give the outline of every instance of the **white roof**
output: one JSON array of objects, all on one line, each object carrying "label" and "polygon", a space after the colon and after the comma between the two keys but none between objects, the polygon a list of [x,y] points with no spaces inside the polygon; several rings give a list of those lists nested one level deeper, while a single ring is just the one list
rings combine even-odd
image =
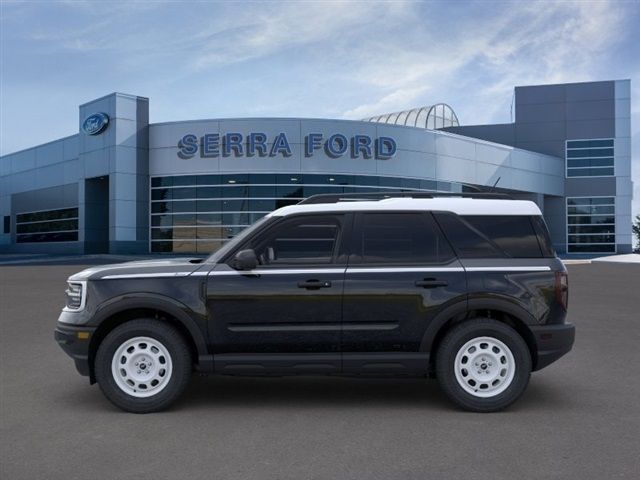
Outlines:
[{"label": "white roof", "polygon": [[343,201],[335,203],[326,203],[295,205],[287,206],[274,211],[269,216],[286,216],[294,214],[312,212],[340,212],[363,211],[395,211],[399,210],[434,211],[445,211],[463,215],[543,215],[535,202],[523,200],[462,198],[458,197],[414,198],[396,197],[398,198],[389,198],[377,201]]}]

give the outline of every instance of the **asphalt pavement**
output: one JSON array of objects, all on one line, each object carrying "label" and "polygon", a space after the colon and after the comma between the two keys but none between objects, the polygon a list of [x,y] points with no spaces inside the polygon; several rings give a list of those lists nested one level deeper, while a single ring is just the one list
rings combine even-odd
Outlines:
[{"label": "asphalt pavement", "polygon": [[71,361],[53,341],[53,328],[62,303],[66,276],[83,268],[76,265],[0,267],[0,479],[30,479],[205,479],[209,480],[358,479],[587,479],[640,478],[640,265],[594,264],[570,265],[570,320],[577,325],[576,344],[571,354],[533,376],[525,396],[507,411],[493,414],[466,413],[453,407],[441,393],[436,382],[419,379],[279,378],[274,379],[195,377],[183,398],[168,412],[146,415],[125,414],[111,405],[87,379],[77,374]]}]

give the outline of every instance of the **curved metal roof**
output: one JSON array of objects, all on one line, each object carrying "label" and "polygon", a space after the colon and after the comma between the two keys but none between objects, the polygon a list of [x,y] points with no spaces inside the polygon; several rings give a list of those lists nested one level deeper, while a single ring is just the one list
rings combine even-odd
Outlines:
[{"label": "curved metal roof", "polygon": [[425,106],[412,109],[375,116],[363,119],[363,121],[418,127],[429,129],[436,129],[459,125],[458,117],[450,106],[444,103],[438,103],[431,105]]}]

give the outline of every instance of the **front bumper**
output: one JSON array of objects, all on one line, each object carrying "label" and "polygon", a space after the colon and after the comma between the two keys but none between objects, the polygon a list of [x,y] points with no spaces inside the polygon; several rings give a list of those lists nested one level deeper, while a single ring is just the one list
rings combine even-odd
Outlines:
[{"label": "front bumper", "polygon": [[96,328],[92,327],[77,326],[60,323],[58,323],[54,332],[54,338],[63,350],[66,353],[74,360],[76,368],[81,375],[90,377],[89,350],[90,342]]},{"label": "front bumper", "polygon": [[575,325],[568,323],[557,325],[549,325],[530,327],[535,339],[537,350],[537,358],[533,370],[539,370],[549,365],[570,351],[574,343],[575,337]]}]

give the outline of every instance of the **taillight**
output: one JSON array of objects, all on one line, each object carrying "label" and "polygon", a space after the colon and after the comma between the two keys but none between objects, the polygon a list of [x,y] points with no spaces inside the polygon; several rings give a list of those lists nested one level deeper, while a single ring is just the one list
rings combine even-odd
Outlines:
[{"label": "taillight", "polygon": [[557,302],[561,305],[566,312],[568,305],[568,274],[565,272],[556,272],[555,277],[555,293]]}]

